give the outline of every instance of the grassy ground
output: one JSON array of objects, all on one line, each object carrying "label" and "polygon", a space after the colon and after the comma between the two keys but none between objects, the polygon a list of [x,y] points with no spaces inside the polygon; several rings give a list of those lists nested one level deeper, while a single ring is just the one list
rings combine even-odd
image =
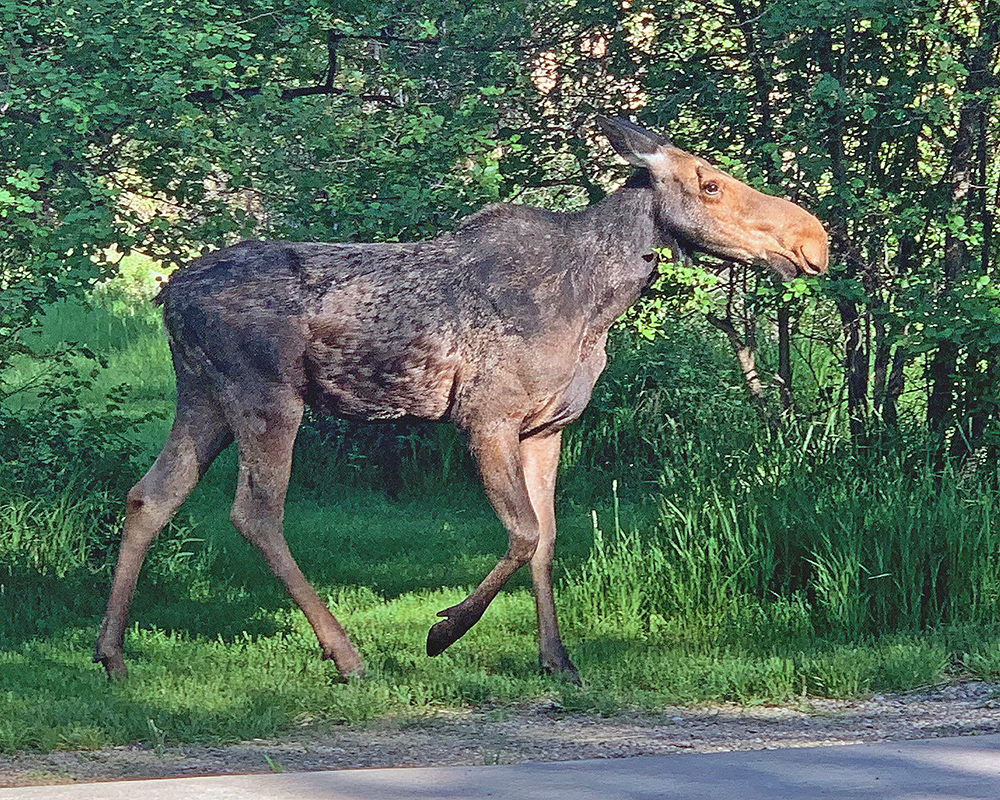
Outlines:
[{"label": "grassy ground", "polygon": [[[155,746],[276,736],[291,726],[427,713],[437,708],[554,699],[569,710],[602,711],[703,701],[788,702],[805,693],[839,697],[925,685],[956,674],[1000,675],[1000,530],[995,529],[999,505],[989,475],[973,485],[931,474],[915,456],[850,459],[819,433],[784,442],[763,442],[721,368],[689,341],[638,353],[622,352],[578,430],[569,435],[560,501],[558,596],[566,641],[584,681],[582,689],[537,674],[533,605],[526,576],[520,574],[470,633],[436,660],[424,656],[424,639],[437,611],[459,601],[505,550],[505,535],[472,480],[458,444],[441,431],[356,433],[369,450],[348,448],[334,432],[308,431],[298,452],[286,515],[287,539],[307,575],[344,623],[368,664],[368,678],[341,685],[331,664],[320,661],[313,634],[254,552],[233,531],[227,519],[236,470],[233,452],[223,454],[153,549],[140,581],[125,647],[132,674],[124,684],[109,685],[90,657],[107,590],[123,489],[154,456],[170,419],[146,415],[171,408],[172,385],[165,343],[143,287],[104,294],[94,309],[56,308],[43,336],[84,341],[107,358],[107,368],[78,392],[84,408],[101,407],[105,394],[123,380],[132,386],[104,427],[126,432],[135,450],[93,484],[0,493],[0,750],[85,748],[143,740]],[[370,453],[399,443],[409,455],[395,476],[394,500],[378,487],[385,470]],[[29,391],[16,396],[20,414],[45,414],[47,399]],[[51,444],[46,469],[82,472]],[[29,380],[35,367],[25,362],[17,379]]]}]

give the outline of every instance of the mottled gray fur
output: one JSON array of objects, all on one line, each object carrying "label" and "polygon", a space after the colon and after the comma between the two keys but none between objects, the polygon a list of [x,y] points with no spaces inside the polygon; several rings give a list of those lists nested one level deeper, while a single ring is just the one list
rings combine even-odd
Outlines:
[{"label": "mottled gray fur", "polygon": [[653,248],[673,246],[669,232],[656,224],[653,190],[646,188],[623,188],[582,212],[561,214],[523,206],[495,204],[464,220],[456,231],[426,242],[406,244],[323,244],[250,241],[204,256],[177,272],[161,292],[179,383],[210,381],[223,391],[231,387],[245,404],[247,392],[274,382],[292,386],[311,405],[323,412],[368,420],[386,420],[409,416],[469,425],[484,404],[500,409],[503,394],[513,393],[531,401],[503,411],[523,413],[523,433],[569,422],[582,411],[604,362],[602,343],[610,325],[633,303],[654,272]]}]

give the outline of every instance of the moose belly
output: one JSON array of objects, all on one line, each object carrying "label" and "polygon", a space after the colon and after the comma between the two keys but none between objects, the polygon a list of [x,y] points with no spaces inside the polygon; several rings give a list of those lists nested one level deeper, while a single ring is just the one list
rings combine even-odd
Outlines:
[{"label": "moose belly", "polygon": [[313,343],[306,355],[306,399],[311,406],[324,413],[370,420],[389,420],[409,416],[433,420],[442,419],[449,410],[455,376],[455,367],[451,359],[438,348],[405,347],[399,352],[357,349],[348,346]]}]

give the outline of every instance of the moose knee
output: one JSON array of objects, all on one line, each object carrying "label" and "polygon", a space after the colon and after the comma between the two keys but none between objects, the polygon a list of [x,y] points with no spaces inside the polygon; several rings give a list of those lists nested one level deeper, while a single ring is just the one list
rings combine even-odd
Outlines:
[{"label": "moose knee", "polygon": [[127,494],[126,499],[126,514],[133,515],[141,513],[154,499],[142,480],[131,488]]},{"label": "moose knee", "polygon": [[533,525],[527,528],[514,531],[510,535],[507,557],[517,562],[521,565],[528,563],[534,554],[539,542],[539,530],[537,525]]},{"label": "moose knee", "polygon": [[249,537],[251,530],[253,515],[245,506],[245,504],[238,501],[231,507],[229,516],[231,523],[236,529],[241,534]]},{"label": "moose knee", "polygon": [[239,498],[230,509],[230,521],[239,533],[255,544],[262,538],[269,538],[268,534],[274,530],[278,531],[279,537],[282,527],[282,511],[280,506],[275,510],[262,505],[248,502]]}]

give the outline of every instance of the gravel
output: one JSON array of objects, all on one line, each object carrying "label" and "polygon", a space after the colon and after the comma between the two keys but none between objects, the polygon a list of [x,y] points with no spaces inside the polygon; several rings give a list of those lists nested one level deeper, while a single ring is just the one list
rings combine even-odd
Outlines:
[{"label": "gravel", "polygon": [[507,764],[534,761],[558,761],[691,752],[711,752],[829,745],[1000,733],[1000,683],[968,681],[852,701],[806,699],[794,706],[725,706],[669,708],[656,712],[604,716],[566,712],[554,703],[453,712],[353,726],[303,728],[275,741],[256,740],[227,746],[188,745],[154,749],[142,744],[97,750],[0,755],[0,787],[121,779],[399,766]]}]

